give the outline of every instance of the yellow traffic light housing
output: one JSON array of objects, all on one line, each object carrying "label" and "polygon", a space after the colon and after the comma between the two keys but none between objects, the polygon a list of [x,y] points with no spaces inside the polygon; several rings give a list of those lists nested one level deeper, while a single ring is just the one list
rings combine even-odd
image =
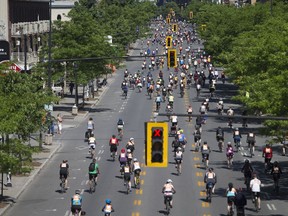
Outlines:
[{"label": "yellow traffic light housing", "polygon": [[173,24],[172,26],[172,30],[173,32],[177,32],[178,30],[178,25],[177,24]]},{"label": "yellow traffic light housing", "polygon": [[193,17],[193,11],[190,11],[189,14],[189,18],[192,19]]},{"label": "yellow traffic light housing", "polygon": [[166,23],[169,24],[170,24],[170,18],[166,18]]},{"label": "yellow traffic light housing", "polygon": [[169,68],[173,67],[176,68],[177,66],[177,54],[176,49],[169,49],[168,52],[168,59],[167,63]]},{"label": "yellow traffic light housing", "polygon": [[168,48],[172,48],[172,37],[171,36],[167,36],[166,39],[166,47]]},{"label": "yellow traffic light housing", "polygon": [[168,165],[168,123],[166,122],[147,122],[145,123],[146,135],[145,158],[145,162],[146,166],[151,167],[167,167]]}]

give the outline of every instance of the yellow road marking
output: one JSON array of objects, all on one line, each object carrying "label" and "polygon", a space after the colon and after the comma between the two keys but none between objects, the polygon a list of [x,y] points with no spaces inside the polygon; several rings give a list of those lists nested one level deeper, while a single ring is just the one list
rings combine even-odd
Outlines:
[{"label": "yellow road marking", "polygon": [[202,216],[212,216],[209,214],[205,214]]},{"label": "yellow road marking", "polygon": [[195,164],[194,166],[195,168],[199,168],[200,166],[200,164]]},{"label": "yellow road marking", "polygon": [[132,215],[130,216],[140,216],[140,213],[138,212],[132,212]]},{"label": "yellow road marking", "polygon": [[206,196],[206,192],[200,191],[200,196],[205,197]]},{"label": "yellow road marking", "polygon": [[198,183],[197,183],[199,187],[203,187],[205,185],[203,181],[198,181]]},{"label": "yellow road marking", "polygon": [[199,161],[201,159],[198,157],[194,157],[193,160],[195,161]]},{"label": "yellow road marking", "polygon": [[136,194],[142,195],[143,194],[143,190],[141,189],[137,189],[136,192]]},{"label": "yellow road marking", "polygon": [[202,202],[202,206],[203,208],[207,208],[211,205],[210,204],[206,202]]},{"label": "yellow road marking", "polygon": [[195,147],[195,143],[194,144],[193,142],[192,147]]},{"label": "yellow road marking", "polygon": [[144,184],[144,180],[142,179],[140,183],[142,186]]},{"label": "yellow road marking", "polygon": [[203,177],[203,173],[201,172],[196,172],[196,176],[201,177]]},{"label": "yellow road marking", "polygon": [[146,175],[146,171],[142,171],[141,174],[143,176],[145,176]]},{"label": "yellow road marking", "polygon": [[134,200],[134,205],[141,205],[141,200]]}]

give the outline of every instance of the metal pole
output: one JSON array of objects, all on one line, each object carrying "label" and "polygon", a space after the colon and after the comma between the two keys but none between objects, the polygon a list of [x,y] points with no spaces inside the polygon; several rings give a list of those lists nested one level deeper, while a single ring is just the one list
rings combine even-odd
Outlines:
[{"label": "metal pole", "polygon": [[78,105],[78,84],[77,73],[77,69],[76,71],[77,67],[77,65],[78,64],[74,63],[74,72],[75,86],[75,103],[78,108],[79,103]]},{"label": "metal pole", "polygon": [[27,70],[27,36],[28,35],[24,34],[24,71],[26,74]]},{"label": "metal pole", "polygon": [[51,10],[52,4],[52,0],[50,0],[49,3],[49,31],[48,48],[48,89],[51,90],[51,54],[52,38],[52,34],[51,36],[52,30],[52,16],[51,18],[52,14]]}]

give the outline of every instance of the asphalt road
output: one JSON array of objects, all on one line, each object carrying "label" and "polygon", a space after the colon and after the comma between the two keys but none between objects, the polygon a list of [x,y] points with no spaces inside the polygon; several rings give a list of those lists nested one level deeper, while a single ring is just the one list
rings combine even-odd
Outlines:
[{"label": "asphalt road", "polygon": [[[97,143],[97,158],[101,172],[96,190],[93,194],[88,194],[88,166],[91,160],[88,156],[88,145],[84,141],[84,133],[86,129],[86,121],[76,128],[72,128],[63,135],[62,146],[63,146],[20,197],[18,201],[5,215],[10,216],[14,215],[33,216],[70,216],[70,199],[76,189],[81,189],[83,196],[83,208],[87,215],[102,215],[101,210],[107,198],[111,199],[116,211],[113,215],[122,216],[147,216],[164,215],[163,196],[161,192],[162,186],[168,178],[172,179],[177,192],[174,196],[174,206],[170,215],[185,216],[193,215],[198,216],[226,215],[226,202],[225,191],[229,182],[233,182],[235,187],[244,187],[244,180],[240,171],[247,152],[245,148],[235,155],[233,169],[226,169],[226,153],[219,153],[215,137],[215,131],[218,126],[225,127],[225,141],[232,140],[232,134],[225,121],[220,119],[208,119],[207,123],[203,128],[202,140],[206,140],[212,149],[210,156],[210,164],[214,169],[218,177],[216,188],[211,204],[206,202],[203,181],[205,170],[201,162],[201,153],[194,152],[193,135],[195,118],[189,123],[186,118],[179,118],[179,126],[183,128],[188,140],[184,157],[182,172],[182,176],[177,176],[170,145],[169,150],[169,164],[167,168],[147,168],[144,164],[144,135],[144,122],[152,120],[155,107],[154,99],[150,100],[146,94],[145,88],[140,94],[137,90],[129,90],[127,99],[123,99],[120,87],[124,69],[115,74],[115,79],[101,100],[93,109],[89,116],[95,120],[95,132]],[[117,133],[116,122],[121,117],[125,122],[124,137],[119,148],[124,147],[130,137],[134,137],[136,145],[135,156],[142,162],[141,190],[133,189],[129,195],[125,194],[125,189],[119,170],[119,162],[111,162],[108,143],[110,136]],[[261,156],[261,151],[265,138],[257,136],[257,144],[256,155],[250,159],[258,172],[264,185],[262,197],[263,199],[261,212],[256,213],[249,198],[246,211],[247,215],[287,215],[287,188],[278,195],[272,193],[272,177],[263,175],[263,160]],[[186,89],[184,98],[180,98],[179,89],[175,90],[175,113],[186,113],[188,105],[192,104],[194,113],[198,112],[201,102],[208,94],[207,86],[202,91],[199,99],[196,99],[196,88]],[[63,159],[67,159],[70,166],[69,188],[66,194],[59,194],[59,165]],[[237,107],[241,106],[232,102],[229,97],[234,94],[237,89],[230,83],[224,84],[217,84],[216,97],[223,97],[225,106]],[[140,69],[143,59],[136,61],[126,62],[126,68],[133,73]],[[210,113],[216,112],[216,98],[210,101]],[[249,128],[241,131],[253,130],[261,126],[250,122]],[[166,121],[167,117],[158,117],[157,121]],[[160,112],[164,112],[166,104],[162,103]],[[278,161],[284,160],[281,156],[275,155]],[[168,73],[164,70],[166,83],[168,78]],[[135,49],[133,55],[137,55],[140,51]],[[240,122],[234,125],[241,128]],[[286,187],[282,181],[280,187]],[[172,137],[168,143],[172,143]],[[158,70],[152,73],[157,74]]]}]

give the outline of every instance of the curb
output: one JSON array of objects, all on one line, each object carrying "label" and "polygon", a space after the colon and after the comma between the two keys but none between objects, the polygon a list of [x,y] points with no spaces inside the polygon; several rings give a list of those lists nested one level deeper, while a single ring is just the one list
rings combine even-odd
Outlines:
[{"label": "curb", "polygon": [[[57,146],[46,159],[41,165],[39,168],[35,169],[33,174],[28,177],[28,179],[15,196],[14,199],[18,199],[18,198],[24,191],[33,180],[35,176],[39,174],[39,173],[50,160],[54,155],[62,146],[62,144],[58,143],[57,142]],[[0,210],[0,215],[4,215],[9,208],[13,206],[13,203],[9,203],[7,206],[1,209]]]}]

